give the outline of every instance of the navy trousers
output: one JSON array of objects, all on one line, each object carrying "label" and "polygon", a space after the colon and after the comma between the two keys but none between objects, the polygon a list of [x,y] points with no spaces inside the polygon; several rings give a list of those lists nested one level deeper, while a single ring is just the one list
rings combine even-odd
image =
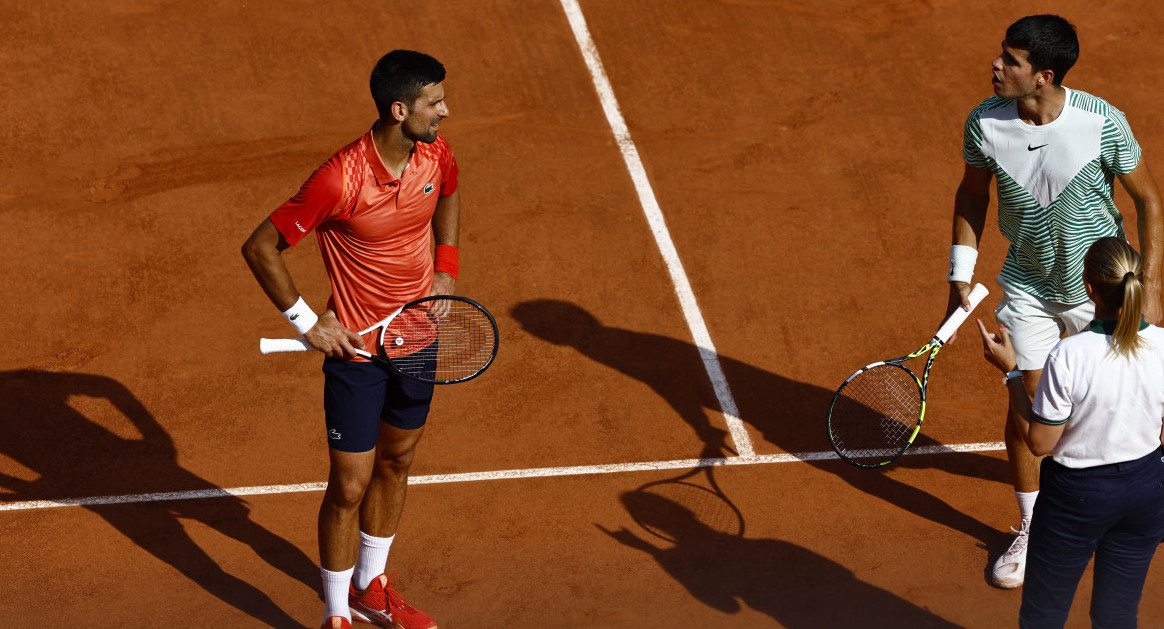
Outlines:
[{"label": "navy trousers", "polygon": [[1093,590],[1090,612],[1093,627],[1105,629],[1132,628],[1136,626],[1138,607],[1151,559],[1164,534],[1164,453],[1158,450],[1134,461],[1080,469],[1067,468],[1046,457],[1041,464],[1040,490],[1032,518],[1019,624],[1024,629],[1060,628],[1064,626],[1078,584],[1091,557],[1095,557]]}]

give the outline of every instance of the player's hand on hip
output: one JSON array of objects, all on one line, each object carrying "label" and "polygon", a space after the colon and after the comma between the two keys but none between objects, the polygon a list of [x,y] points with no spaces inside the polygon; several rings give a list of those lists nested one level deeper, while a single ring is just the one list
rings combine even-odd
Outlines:
[{"label": "player's hand on hip", "polygon": [[981,319],[976,319],[977,325],[984,344],[984,356],[986,360],[1005,373],[1015,370],[1017,366],[1015,352],[1009,334],[1005,326],[1000,325],[999,334],[994,334],[988,331]]},{"label": "player's hand on hip", "polygon": [[[960,307],[969,312],[971,308],[969,297],[972,288],[968,282],[949,282],[949,296],[948,305],[945,314],[942,319],[942,323],[953,313],[956,308]],[[953,343],[957,338],[957,331],[955,330],[946,343]]]},{"label": "player's hand on hip", "polygon": [[341,325],[333,310],[329,309],[320,315],[317,323],[304,336],[312,346],[329,357],[336,358],[351,358],[356,356],[356,349],[364,347],[363,339],[355,332]]}]

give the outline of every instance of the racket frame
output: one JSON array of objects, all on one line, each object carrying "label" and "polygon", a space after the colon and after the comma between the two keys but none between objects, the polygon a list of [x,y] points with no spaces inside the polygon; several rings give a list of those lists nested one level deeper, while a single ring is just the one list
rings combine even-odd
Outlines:
[{"label": "racket frame", "polygon": [[[926,409],[926,389],[932,364],[943,344],[936,336],[929,342],[908,355],[890,360],[880,361],[866,365],[849,376],[833,395],[828,411],[827,424],[829,443],[838,456],[846,462],[858,467],[869,469],[880,467],[890,464],[906,451],[920,432]],[[898,368],[908,373],[918,388],[920,404],[918,415],[911,432],[905,444],[889,458],[873,463],[864,462],[851,457],[837,445],[833,436],[832,417],[834,407],[849,383],[868,370],[883,366],[890,366]],[[930,352],[920,379],[914,372],[903,364],[926,353]]]}]

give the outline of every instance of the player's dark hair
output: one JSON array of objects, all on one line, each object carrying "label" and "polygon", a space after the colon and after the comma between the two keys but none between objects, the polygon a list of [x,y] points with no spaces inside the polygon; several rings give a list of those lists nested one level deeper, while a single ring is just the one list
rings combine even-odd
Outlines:
[{"label": "player's dark hair", "polygon": [[389,117],[391,105],[396,102],[401,102],[411,108],[426,86],[442,82],[445,77],[445,67],[433,57],[419,52],[407,50],[392,50],[380,59],[371,73],[370,84],[371,93],[381,118]]},{"label": "player's dark hair", "polygon": [[1049,70],[1053,72],[1052,83],[1057,86],[1061,84],[1064,77],[1079,58],[1079,43],[1075,28],[1070,22],[1060,16],[1044,14],[1024,17],[1017,21],[1008,28],[1005,35],[1005,42],[1007,46],[1027,51],[1029,60],[1036,71]]},{"label": "player's dark hair", "polygon": [[1084,260],[1084,278],[1091,286],[1097,300],[1109,308],[1119,308],[1119,316],[1112,338],[1111,349],[1115,354],[1130,358],[1146,343],[1138,335],[1140,325],[1144,290],[1143,281],[1143,264],[1141,256],[1122,238],[1106,237],[1098,240],[1089,248]]}]

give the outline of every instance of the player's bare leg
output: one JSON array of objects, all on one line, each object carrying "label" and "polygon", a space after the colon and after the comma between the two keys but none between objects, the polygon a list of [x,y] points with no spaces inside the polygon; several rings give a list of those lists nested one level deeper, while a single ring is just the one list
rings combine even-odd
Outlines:
[{"label": "player's bare leg", "polygon": [[406,496],[408,476],[423,429],[405,430],[382,424],[371,478],[360,509],[360,531],[361,546],[357,564],[356,576],[349,601],[353,617],[367,622],[406,629],[436,629],[436,622],[425,613],[408,604],[391,586],[390,578],[385,573],[387,556],[400,520]]},{"label": "player's bare leg", "polygon": [[382,424],[376,450],[371,477],[360,511],[360,530],[369,535],[380,537],[390,537],[394,535],[400,520],[406,496],[409,471],[415,456],[415,450],[424,431],[423,427],[411,430],[399,429],[387,424]]},{"label": "player's bare leg", "polygon": [[334,571],[345,570],[354,566],[357,550],[361,505],[373,474],[375,451],[351,453],[330,449],[329,454],[331,464],[328,481],[321,506],[318,521],[318,530],[321,564],[326,569]]},{"label": "player's bare leg", "polygon": [[[1041,458],[1032,454],[1022,438],[1016,427],[1013,414],[1014,410],[1008,407],[1008,416],[1005,433],[1005,439],[1012,480],[1016,491],[1024,493],[1039,491],[1039,474]],[[1029,397],[1033,399],[1042,373],[1040,369],[1023,371],[1023,385]]]},{"label": "player's bare leg", "polygon": [[[1030,522],[1033,511],[1033,503],[1039,489],[1039,475],[1041,458],[1032,454],[1016,428],[1013,409],[1008,407],[1007,421],[1004,436],[1013,483],[1020,508],[1020,527],[1014,531],[1018,534],[1009,548],[995,563],[992,573],[994,585],[1005,588],[1015,588],[1022,585],[1025,574],[1026,549]],[[1041,375],[1041,370],[1023,371],[1023,384],[1028,396],[1033,397]]]},{"label": "player's bare leg", "polygon": [[329,449],[330,465],[328,485],[325,491],[318,518],[318,532],[325,607],[325,626],[350,625],[348,598],[351,579],[357,554],[359,508],[372,473],[374,452],[352,453]]}]

